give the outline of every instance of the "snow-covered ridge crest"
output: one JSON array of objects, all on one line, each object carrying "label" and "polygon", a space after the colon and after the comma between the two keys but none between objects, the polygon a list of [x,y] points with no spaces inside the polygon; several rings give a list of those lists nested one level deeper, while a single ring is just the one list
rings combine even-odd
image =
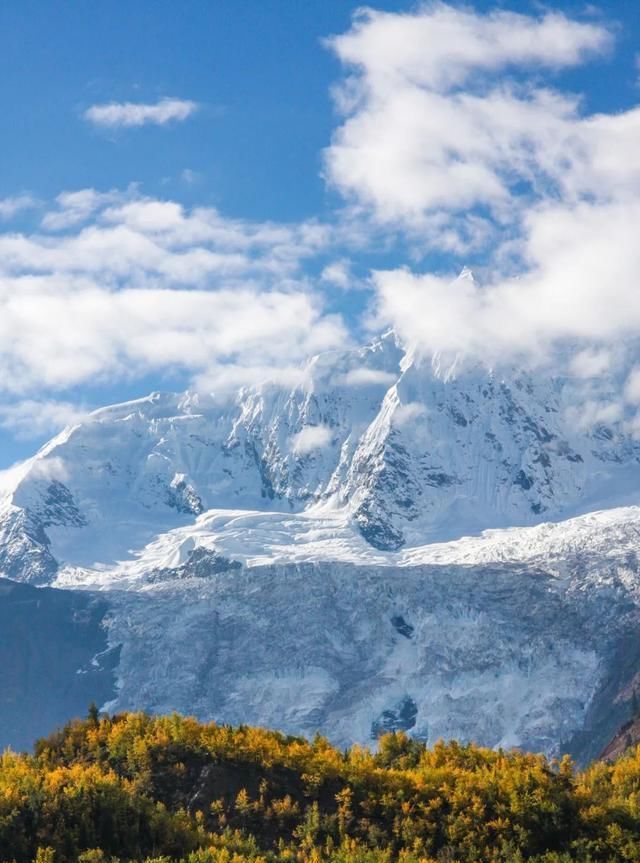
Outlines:
[{"label": "snow-covered ridge crest", "polygon": [[[341,513],[372,548],[395,550],[497,527],[532,524],[627,501],[637,477],[640,448],[620,424],[581,429],[568,419],[566,381],[511,370],[500,373],[478,364],[446,363],[438,356],[420,360],[402,348],[392,331],[362,348],[319,355],[309,362],[300,385],[291,389],[272,383],[241,390],[232,399],[192,393],[161,393],[95,411],[85,421],[62,432],[13,474],[0,521],[0,570],[38,583],[50,580],[58,564],[84,565],[121,559],[159,533],[191,522],[209,509],[302,513],[320,505]],[[28,560],[18,560],[29,547]]]}]

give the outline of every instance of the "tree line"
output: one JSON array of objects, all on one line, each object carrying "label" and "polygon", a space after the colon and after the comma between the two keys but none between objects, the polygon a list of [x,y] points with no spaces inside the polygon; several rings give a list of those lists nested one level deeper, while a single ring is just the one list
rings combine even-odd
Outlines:
[{"label": "tree line", "polygon": [[640,860],[640,748],[633,749],[615,764],[596,763],[579,773],[568,757],[558,760],[518,751],[496,751],[469,744],[439,742],[430,748],[400,732],[380,737],[376,752],[357,745],[342,752],[319,735],[312,741],[254,727],[205,724],[177,714],[157,718],[139,712],[100,717],[94,708],[86,720],[76,720],[36,744],[33,755],[5,752],[0,758],[0,860],[4,863],[171,863],[442,863],[569,863],[611,863]]}]

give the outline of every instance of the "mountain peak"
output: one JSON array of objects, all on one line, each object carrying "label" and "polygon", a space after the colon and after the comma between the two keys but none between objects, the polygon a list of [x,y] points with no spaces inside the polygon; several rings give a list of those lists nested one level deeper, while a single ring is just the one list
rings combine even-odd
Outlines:
[{"label": "mountain peak", "polygon": [[464,266],[458,276],[456,280],[462,280],[470,282],[475,284],[476,280],[473,272],[468,266]]}]

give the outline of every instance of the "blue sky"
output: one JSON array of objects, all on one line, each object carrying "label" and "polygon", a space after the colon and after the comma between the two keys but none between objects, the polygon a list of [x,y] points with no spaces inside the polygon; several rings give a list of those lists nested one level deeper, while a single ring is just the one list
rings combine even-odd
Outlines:
[{"label": "blue sky", "polygon": [[[499,343],[500,357],[513,357],[500,309],[527,321],[531,309],[558,292],[564,264],[541,266],[539,249],[555,261],[544,232],[554,225],[584,247],[588,228],[601,236],[596,220],[632,219],[640,167],[624,168],[640,144],[633,111],[639,96],[640,17],[634,0],[603,3],[478,2],[449,8],[451,44],[439,59],[428,29],[419,32],[418,21],[432,22],[437,7],[395,2],[371,5],[387,16],[370,15],[352,46],[328,46],[325,37],[352,32],[355,2],[274,0],[68,4],[23,0],[0,5],[0,140],[0,208],[5,270],[6,333],[0,332],[0,468],[28,455],[60,425],[91,407],[163,389],[195,385],[224,390],[225,368],[231,382],[247,383],[273,369],[288,375],[312,350],[338,347],[390,323],[425,350],[480,351],[473,336],[441,337],[476,312],[483,323],[482,340]],[[582,368],[610,367],[637,309],[628,279],[636,261],[618,232],[607,249],[628,253],[609,295],[625,283],[621,318],[602,324],[597,304],[577,325],[567,326],[566,311],[535,321],[536,338],[526,348],[539,354],[563,339],[581,340]],[[192,315],[233,322],[208,342],[186,319],[173,329],[159,319],[157,290],[185,291],[194,302]],[[469,131],[504,109],[504,123],[495,134],[501,160],[459,143]],[[481,296],[459,295],[452,307],[446,285],[465,262],[481,272],[489,289]],[[109,106],[151,106],[153,119],[134,125],[93,121],[91,108]],[[131,353],[103,312],[121,304],[132,342],[156,326],[153,343]],[[279,354],[250,333],[253,320],[281,321],[265,332],[274,343],[301,324]],[[554,30],[532,40],[547,48],[512,48],[552,12]],[[187,115],[160,123],[152,112],[167,99],[180,100]],[[418,142],[426,164],[388,131],[396,119]],[[359,91],[359,104],[339,107],[335,94],[350,75]],[[156,250],[138,245],[160,231],[172,254],[158,263]],[[540,101],[552,90],[566,100],[579,93],[582,101],[571,109]],[[100,348],[81,372],[88,345],[73,336],[85,328]],[[432,118],[437,130],[461,120],[459,137],[448,140],[429,127]],[[380,69],[388,62],[406,84],[394,89]],[[200,341],[203,348],[181,362],[181,344]],[[110,260],[93,268],[90,258],[107,243]],[[176,276],[176,250],[194,252],[186,275],[184,259]],[[80,190],[95,190],[91,204],[63,197]],[[514,299],[506,280],[516,275],[527,290]],[[631,398],[636,366],[626,364],[625,393]],[[513,129],[520,122],[532,123],[524,144]],[[217,349],[240,316],[241,325],[223,350]],[[274,226],[286,226],[287,237],[270,240]],[[410,25],[395,48],[397,22]],[[522,18],[495,19],[498,11],[520,12]],[[607,118],[594,129],[584,119],[596,114]],[[202,264],[202,250],[226,259]],[[566,142],[551,159],[549,149],[565,134]],[[456,79],[442,83],[444,70],[459,69]],[[46,302],[33,279],[46,279]],[[19,314],[12,310],[15,297],[26,298]],[[492,63],[493,39],[503,60]],[[162,360],[162,340],[175,340]],[[179,204],[182,216],[158,205]],[[523,214],[532,209],[539,221],[528,223]],[[567,296],[565,305],[582,304],[578,296]],[[509,89],[509,106],[495,100]],[[221,231],[232,231],[233,239],[218,240]],[[617,190],[601,201],[603,187]],[[406,55],[401,42],[416,41]],[[567,151],[570,166],[558,167]],[[90,263],[76,266],[74,254]]]},{"label": "blue sky", "polygon": [[[0,120],[3,149],[0,182],[3,195],[31,188],[44,197],[55,197],[62,189],[122,187],[136,180],[150,194],[179,197],[186,203],[213,203],[232,216],[263,219],[299,219],[316,215],[334,203],[321,178],[320,152],[328,143],[336,120],[329,90],[340,74],[339,62],[321,43],[326,36],[347,31],[357,3],[329,0],[318,3],[289,0],[215,0],[209,3],[157,0],[127,4],[65,4],[23,1],[0,6],[0,97],[5,108]],[[596,4],[598,11],[620,28],[615,57],[565,75],[568,85],[584,91],[595,111],[625,108],[638,96],[634,55],[640,48],[640,18],[635,0]],[[116,101],[153,101],[167,94],[196,100],[204,106],[193,122],[177,125],[161,136],[154,127],[112,136],[96,133],[81,121],[82,110],[94,103]],[[507,3],[475,2],[477,10],[501,8],[534,14],[546,5],[528,1]],[[179,178],[185,166],[201,173],[200,181],[189,189]],[[557,2],[549,6],[572,13],[582,13],[587,3]],[[415,3],[391,2],[371,6],[386,10],[411,10]]]}]

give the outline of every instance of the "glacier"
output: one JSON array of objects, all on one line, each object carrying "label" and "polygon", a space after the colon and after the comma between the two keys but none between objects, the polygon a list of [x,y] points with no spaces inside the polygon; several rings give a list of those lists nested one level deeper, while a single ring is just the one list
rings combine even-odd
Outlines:
[{"label": "glacier", "polygon": [[103,626],[114,684],[104,708],[184,712],[221,721],[263,724],[310,736],[319,730],[338,744],[372,743],[381,731],[401,728],[431,743],[441,736],[592,758],[626,715],[636,682],[640,577],[638,569],[640,446],[621,422],[586,426],[576,420],[577,381],[513,368],[494,369],[436,355],[420,358],[390,332],[361,348],[323,354],[310,360],[293,389],[271,383],[241,389],[232,396],[163,393],[98,410],[45,445],[34,457],[4,474],[0,491],[0,575],[27,585],[82,594],[105,605]]}]

